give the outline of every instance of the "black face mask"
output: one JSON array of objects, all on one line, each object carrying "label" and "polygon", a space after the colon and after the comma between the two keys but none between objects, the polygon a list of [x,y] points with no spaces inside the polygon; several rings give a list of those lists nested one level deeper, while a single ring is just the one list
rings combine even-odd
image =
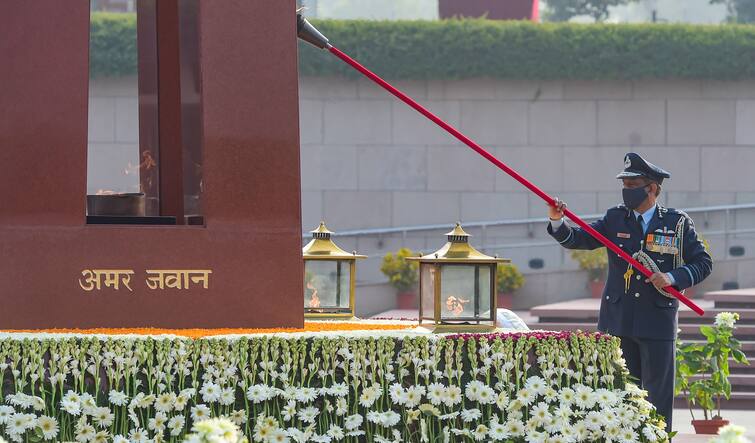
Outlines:
[{"label": "black face mask", "polygon": [[622,189],[622,194],[624,203],[626,207],[633,210],[639,207],[644,201],[647,198],[648,194],[644,189],[648,186],[644,186],[639,188],[626,188]]}]

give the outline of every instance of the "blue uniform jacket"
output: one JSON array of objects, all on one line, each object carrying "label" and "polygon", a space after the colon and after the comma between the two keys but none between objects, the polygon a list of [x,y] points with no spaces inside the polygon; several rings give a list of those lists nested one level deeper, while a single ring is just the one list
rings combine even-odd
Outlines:
[{"label": "blue uniform jacket", "polygon": [[[682,290],[699,283],[712,272],[712,260],[696,233],[692,219],[683,211],[657,206],[645,235],[632,212],[622,204],[608,210],[603,218],[592,223],[591,226],[632,256],[642,248],[657,265],[660,272],[671,272],[675,281],[675,288]],[[625,275],[629,264],[615,253],[608,250],[608,277],[601,301],[598,330],[612,335],[664,340],[676,339],[678,300],[661,294],[651,283],[645,283],[645,277],[635,269],[629,280],[629,287],[626,291]],[[674,254],[649,251],[646,244],[646,234],[674,231],[680,218],[684,218],[682,246],[681,250],[684,266],[674,268]],[[565,222],[554,232],[549,223],[546,230],[563,246],[569,249],[595,249],[604,246],[582,229],[571,227]]]}]

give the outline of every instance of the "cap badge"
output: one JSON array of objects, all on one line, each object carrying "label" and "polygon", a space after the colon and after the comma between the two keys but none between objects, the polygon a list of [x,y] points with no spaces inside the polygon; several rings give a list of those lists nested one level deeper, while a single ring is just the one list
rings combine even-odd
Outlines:
[{"label": "cap badge", "polygon": [[625,168],[628,168],[632,166],[631,160],[628,155],[627,157],[626,155],[624,163]]}]

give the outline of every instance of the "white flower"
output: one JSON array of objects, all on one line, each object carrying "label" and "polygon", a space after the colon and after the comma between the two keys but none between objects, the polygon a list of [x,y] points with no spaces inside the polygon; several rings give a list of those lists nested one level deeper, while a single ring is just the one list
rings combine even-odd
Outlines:
[{"label": "white flower", "polygon": [[91,441],[95,437],[96,431],[94,427],[90,425],[86,424],[85,425],[76,427],[75,440],[81,443],[86,443]]},{"label": "white flower", "polygon": [[406,391],[406,406],[409,408],[413,408],[419,405],[422,400],[422,398],[425,393],[425,388],[421,386],[410,386]]},{"label": "white flower", "polygon": [[13,407],[9,406],[2,405],[1,407],[0,405],[0,425],[5,424],[8,422],[9,418],[13,415],[15,411]]},{"label": "white flower", "polygon": [[524,387],[518,391],[515,398],[525,406],[530,405],[535,400],[537,395],[535,391]]},{"label": "white flower", "polygon": [[246,393],[247,399],[255,403],[260,403],[268,400],[268,393],[269,391],[267,385],[258,384],[257,385],[253,385],[248,388]]},{"label": "white flower", "polygon": [[575,394],[575,404],[579,407],[583,409],[591,409],[595,405],[596,399],[595,395],[593,391],[589,386],[581,385],[576,385]]},{"label": "white flower", "polygon": [[497,421],[491,421],[488,434],[490,438],[496,441],[505,440],[508,436],[508,432],[506,426],[500,423],[496,420]]},{"label": "white flower", "polygon": [[128,438],[122,435],[118,434],[113,436],[113,442],[111,443],[129,443],[129,442]]},{"label": "white flower", "polygon": [[91,439],[92,443],[107,443],[109,439],[110,436],[108,431],[104,430],[97,432],[93,438]]},{"label": "white flower", "polygon": [[242,410],[234,410],[229,417],[229,418],[235,425],[240,426],[244,424],[248,419],[247,414],[246,416],[246,411]]},{"label": "white flower", "polygon": [[721,312],[716,315],[714,322],[715,326],[721,327],[734,328],[736,321],[739,320],[739,314],[737,313],[725,312]]},{"label": "white flower", "polygon": [[720,428],[718,432],[718,436],[711,440],[710,439],[710,443],[751,443],[750,440],[745,437],[745,433],[746,431],[744,427],[736,425],[727,425]]},{"label": "white flower", "polygon": [[126,405],[128,401],[128,396],[124,393],[119,391],[111,390],[109,393],[109,402],[116,406],[122,406]]},{"label": "white flower", "polygon": [[192,419],[195,423],[204,420],[209,419],[211,413],[209,408],[203,404],[199,404],[191,408],[191,415]]},{"label": "white flower", "polygon": [[511,436],[514,437],[520,436],[524,434],[524,424],[519,420],[508,420],[505,425],[507,433]]},{"label": "white flower", "polygon": [[443,399],[446,394],[446,388],[442,384],[438,383],[433,383],[428,386],[427,393],[427,397],[431,404],[436,406],[440,405],[443,401]]},{"label": "white flower", "polygon": [[91,411],[91,415],[93,420],[98,427],[102,429],[106,428],[112,425],[114,419],[114,415],[113,415],[108,407],[96,407]]},{"label": "white flower", "polygon": [[298,414],[299,419],[307,423],[313,423],[320,411],[316,407],[312,406],[299,410],[297,416]]},{"label": "white flower", "polygon": [[161,433],[164,431],[166,423],[168,419],[164,412],[157,412],[154,418],[150,418],[148,421],[148,429],[156,432]]},{"label": "white flower", "polygon": [[68,400],[64,398],[60,403],[61,409],[71,415],[76,416],[81,415],[81,409],[80,405],[78,401]]},{"label": "white flower", "polygon": [[344,425],[347,430],[353,430],[357,429],[361,425],[363,421],[363,417],[358,414],[347,416],[344,420]]},{"label": "white flower", "polygon": [[478,441],[482,441],[487,435],[489,430],[488,427],[480,423],[472,433],[474,439]]},{"label": "white flower", "polygon": [[53,417],[47,416],[42,416],[37,419],[36,425],[42,432],[43,436],[45,440],[50,440],[56,438],[58,434],[59,428],[57,419]]},{"label": "white flower", "polygon": [[328,393],[333,396],[340,397],[346,397],[349,393],[349,387],[344,383],[336,383],[328,389]]},{"label": "white flower", "polygon": [[339,440],[343,439],[345,435],[342,428],[341,427],[334,424],[331,424],[329,430],[328,428],[327,435],[328,435],[334,439]]},{"label": "white flower", "polygon": [[531,376],[526,380],[525,386],[529,389],[535,391],[539,395],[544,394],[546,387],[547,389],[547,385],[541,377],[537,376]]},{"label": "white flower", "polygon": [[451,407],[461,402],[462,398],[462,391],[459,386],[451,385],[446,389],[445,394],[444,403],[447,407]]},{"label": "white flower", "polygon": [[171,418],[168,422],[167,426],[170,432],[170,436],[176,436],[180,435],[184,428],[185,424],[185,420],[183,416],[178,415]]},{"label": "white flower", "polygon": [[314,401],[317,397],[317,390],[313,388],[299,388],[296,392],[295,397],[298,402],[303,403],[310,403]]},{"label": "white flower", "polygon": [[285,431],[281,429],[275,429],[271,431],[271,432],[266,442],[277,443],[289,443],[290,441],[289,434]]},{"label": "white flower", "polygon": [[220,399],[221,393],[221,389],[218,385],[214,383],[206,382],[201,389],[200,393],[204,402],[211,403],[216,402]]},{"label": "white flower", "polygon": [[154,406],[157,411],[162,412],[168,413],[173,409],[173,405],[176,401],[177,397],[175,393],[163,393],[157,397],[155,401]]},{"label": "white flower", "polygon": [[465,409],[461,411],[461,417],[464,422],[471,422],[479,419],[482,415],[481,411],[478,409],[475,408],[471,409]]}]

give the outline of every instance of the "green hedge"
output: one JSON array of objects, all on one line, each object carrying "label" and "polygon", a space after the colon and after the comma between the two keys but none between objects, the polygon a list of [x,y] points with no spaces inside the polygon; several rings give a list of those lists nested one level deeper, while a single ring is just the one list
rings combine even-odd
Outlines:
[{"label": "green hedge", "polygon": [[136,20],[135,14],[112,13],[92,13],[90,24],[90,73],[91,77],[110,76],[119,76],[136,74],[137,69],[137,43]]},{"label": "green hedge", "polygon": [[[755,25],[674,25],[661,24],[619,25],[541,24],[476,20],[424,21],[363,21],[315,20],[314,24],[338,47],[381,75],[391,79],[448,79],[482,77],[521,79],[612,79],[673,78],[732,79],[755,78]],[[133,74],[136,68],[134,18],[124,14],[94,14],[92,22],[92,72],[93,76]],[[335,57],[302,43],[300,47],[300,73],[309,76],[358,75]]]}]

